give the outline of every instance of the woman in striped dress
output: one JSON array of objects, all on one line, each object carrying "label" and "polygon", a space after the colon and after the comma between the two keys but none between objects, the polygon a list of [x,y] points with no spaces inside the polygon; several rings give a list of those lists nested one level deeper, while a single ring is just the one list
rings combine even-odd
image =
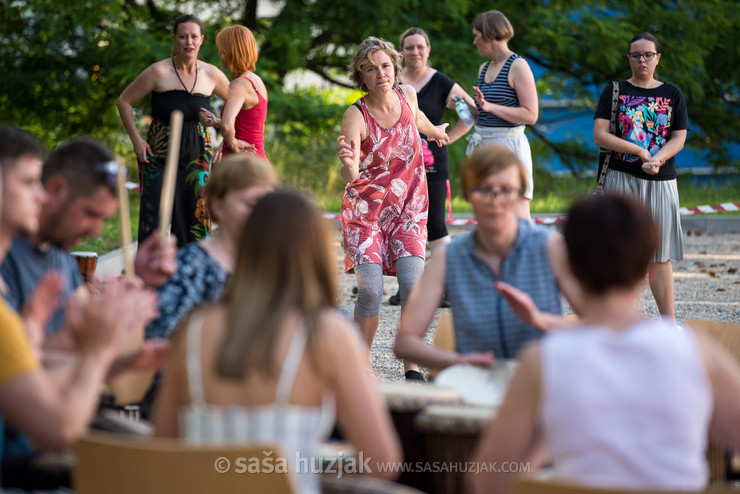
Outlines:
[{"label": "woman in striped dress", "polygon": [[473,44],[477,47],[480,56],[491,59],[482,64],[479,70],[478,85],[474,87],[477,108],[470,109],[477,117],[474,132],[467,138],[470,143],[467,150],[468,157],[481,144],[496,143],[508,147],[514,151],[524,166],[526,174],[526,182],[523,198],[517,206],[518,217],[530,220],[529,202],[533,196],[532,159],[529,144],[524,132],[524,125],[534,125],[538,117],[538,100],[534,77],[528,63],[519,55],[509,49],[508,42],[514,35],[514,30],[509,21],[500,11],[492,10],[479,15],[471,25],[474,37]]}]

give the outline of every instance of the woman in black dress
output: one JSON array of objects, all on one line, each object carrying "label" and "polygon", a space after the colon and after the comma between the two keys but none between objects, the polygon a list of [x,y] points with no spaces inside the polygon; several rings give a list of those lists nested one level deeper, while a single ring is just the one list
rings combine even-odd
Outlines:
[{"label": "woman in black dress", "polygon": [[[158,215],[164,168],[170,135],[169,120],[172,110],[183,111],[184,117],[172,217],[171,233],[176,236],[179,247],[196,240],[207,238],[210,234],[210,219],[206,210],[203,188],[209,177],[212,157],[210,137],[207,130],[199,121],[200,108],[210,109],[210,97],[214,92],[225,101],[228,95],[228,79],[216,66],[198,60],[198,53],[204,39],[202,22],[193,15],[183,15],[175,21],[172,38],[174,44],[171,58],[154,63],[142,72],[123,92],[117,102],[119,113],[132,142],[138,160],[141,201],[139,219],[138,240],[143,242],[158,226]],[[133,115],[132,106],[151,92],[152,118],[146,141],[139,134]]]}]

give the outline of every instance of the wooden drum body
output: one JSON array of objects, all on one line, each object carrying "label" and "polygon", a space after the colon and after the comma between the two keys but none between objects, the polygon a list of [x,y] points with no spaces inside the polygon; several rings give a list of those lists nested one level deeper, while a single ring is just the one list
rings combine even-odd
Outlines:
[{"label": "wooden drum body", "polygon": [[465,492],[464,477],[467,472],[475,471],[475,466],[470,462],[473,451],[482,432],[487,426],[495,414],[496,408],[492,407],[462,406],[444,406],[434,405],[428,407],[415,417],[415,427],[423,441],[426,466],[432,473],[427,491],[434,494]]},{"label": "wooden drum body", "polygon": [[[439,387],[432,384],[400,382],[381,383],[381,390],[391,414],[395,428],[402,445],[404,456],[404,462],[414,465],[425,460],[421,436],[414,426],[414,419],[417,414],[430,405],[456,405],[461,403],[459,392],[451,389]],[[403,471],[397,482],[428,492],[429,477],[423,471]]]},{"label": "wooden drum body", "polygon": [[74,256],[78,263],[81,275],[85,283],[90,283],[94,275],[96,269],[98,257],[97,252],[79,251],[75,251],[70,254]]}]

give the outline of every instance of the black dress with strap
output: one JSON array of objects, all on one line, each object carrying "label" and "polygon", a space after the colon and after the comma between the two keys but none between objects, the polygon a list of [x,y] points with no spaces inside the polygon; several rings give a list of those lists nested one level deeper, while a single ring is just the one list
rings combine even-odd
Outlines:
[{"label": "black dress with strap", "polygon": [[178,247],[210,236],[211,221],[205,204],[204,187],[210,175],[212,155],[211,141],[208,131],[199,121],[199,108],[211,109],[209,96],[184,90],[171,90],[164,92],[151,92],[151,104],[153,120],[148,131],[147,140],[153,154],[149,159],[149,163],[139,162],[139,174],[141,198],[139,219],[138,238],[139,242],[143,241],[158,227],[160,198],[170,133],[169,120],[171,112],[177,109],[183,112],[184,117],[173,207],[171,233],[176,236]]}]

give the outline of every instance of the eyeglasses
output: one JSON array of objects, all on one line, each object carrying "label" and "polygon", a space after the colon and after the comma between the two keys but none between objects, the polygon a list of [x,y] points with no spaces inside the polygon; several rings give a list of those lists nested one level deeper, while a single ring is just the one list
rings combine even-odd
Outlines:
[{"label": "eyeglasses", "polygon": [[517,201],[521,193],[522,189],[503,188],[498,190],[479,188],[471,188],[470,193],[480,199],[497,202],[500,204],[506,205],[511,204]]},{"label": "eyeglasses", "polygon": [[99,173],[105,175],[108,186],[115,190],[116,190],[118,177],[119,166],[117,162],[113,161],[109,161],[107,162],[90,165],[87,168],[88,170]]},{"label": "eyeglasses", "polygon": [[634,61],[639,61],[643,56],[646,61],[650,61],[654,58],[657,53],[655,52],[647,52],[643,53],[633,52],[628,54],[629,57]]}]

